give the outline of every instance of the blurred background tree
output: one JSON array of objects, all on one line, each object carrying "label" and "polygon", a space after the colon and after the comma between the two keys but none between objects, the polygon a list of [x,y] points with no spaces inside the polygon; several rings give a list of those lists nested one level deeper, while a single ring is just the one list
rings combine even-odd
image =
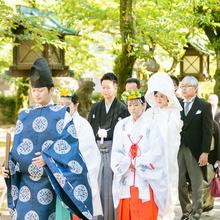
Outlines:
[{"label": "blurred background tree", "polygon": [[[26,32],[19,38],[31,39],[37,42],[37,47],[42,47],[42,43],[50,43],[57,47],[65,48],[66,52],[66,63],[74,72],[74,77],[77,81],[80,77],[99,77],[106,72],[114,70],[119,77],[120,82],[119,89],[119,95],[124,89],[124,84],[125,78],[129,77],[133,74],[142,79],[143,77],[148,78],[150,74],[156,71],[164,71],[174,74],[178,74],[177,66],[183,55],[187,44],[189,35],[193,36],[199,33],[206,34],[210,42],[207,46],[215,51],[217,60],[215,78],[216,82],[215,86],[215,90],[219,95],[220,61],[219,30],[220,26],[219,19],[220,10],[219,1],[215,0],[186,0],[188,1],[174,0],[169,1],[165,0],[156,1],[158,0],[87,0],[81,1],[63,0],[52,0],[48,1],[40,0],[0,0],[0,11],[1,15],[0,20],[0,74],[5,74],[12,61],[12,49],[15,36],[11,30],[21,24],[26,27]],[[34,7],[46,11],[52,11],[57,18],[62,21],[63,25],[68,28],[78,30],[80,35],[76,37],[66,36],[65,42],[59,41],[57,30],[49,30],[40,25],[38,19],[29,20],[16,11],[16,4]],[[9,83],[14,84],[14,80],[9,78]]]}]

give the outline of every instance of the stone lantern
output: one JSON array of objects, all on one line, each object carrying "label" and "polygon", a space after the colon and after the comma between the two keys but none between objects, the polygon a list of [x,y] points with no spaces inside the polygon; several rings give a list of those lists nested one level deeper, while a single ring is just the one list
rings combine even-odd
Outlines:
[{"label": "stone lantern", "polygon": [[203,40],[193,40],[191,39],[185,48],[185,54],[184,54],[180,63],[180,73],[181,77],[183,77],[187,75],[191,75],[196,77],[198,80],[203,81],[207,79],[209,79],[209,58],[212,53],[213,55],[213,52],[211,51],[202,44]]},{"label": "stone lantern", "polygon": [[[53,76],[64,76],[68,74],[69,67],[65,65],[65,53],[64,49],[59,48],[54,46],[55,45],[43,44],[42,50],[35,46],[35,42],[31,40],[19,40],[18,36],[15,39],[15,45],[13,48],[13,64],[9,70],[9,75],[16,77],[27,77],[28,74],[33,63],[37,58],[42,57],[46,58],[47,60]],[[45,19],[43,26],[48,29],[52,28],[58,30],[60,40],[64,42],[65,35],[79,35],[76,31],[72,30],[62,27],[60,23],[52,17],[50,13],[42,12],[35,8],[31,8],[23,6],[17,6],[18,12],[23,14],[23,15],[31,18],[31,16],[43,16]],[[20,25],[15,29],[13,31],[16,36],[24,33],[25,27]]]}]

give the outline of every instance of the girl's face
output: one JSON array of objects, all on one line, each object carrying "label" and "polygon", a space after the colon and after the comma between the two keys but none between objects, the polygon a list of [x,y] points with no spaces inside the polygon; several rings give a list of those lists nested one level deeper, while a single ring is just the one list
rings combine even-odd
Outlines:
[{"label": "girl's face", "polygon": [[139,101],[141,100],[135,99],[133,100],[128,100],[127,104],[128,106],[128,110],[130,114],[134,121],[135,121],[141,116],[145,109],[146,108],[145,103],[143,104]]},{"label": "girl's face", "polygon": [[77,108],[78,104],[74,104],[71,100],[71,98],[67,97],[61,97],[59,103],[61,106],[65,106],[70,108],[70,115],[73,115],[77,110]]},{"label": "girl's face", "polygon": [[169,103],[167,96],[162,93],[158,92],[156,92],[154,96],[155,96],[155,100],[157,104],[157,106],[161,108],[169,106],[168,105],[168,101]]},{"label": "girl's face", "polygon": [[40,88],[31,88],[31,92],[34,103],[38,105],[46,105],[50,102],[51,98],[51,95],[53,91],[53,89],[52,87],[49,91],[47,87],[42,87]]}]

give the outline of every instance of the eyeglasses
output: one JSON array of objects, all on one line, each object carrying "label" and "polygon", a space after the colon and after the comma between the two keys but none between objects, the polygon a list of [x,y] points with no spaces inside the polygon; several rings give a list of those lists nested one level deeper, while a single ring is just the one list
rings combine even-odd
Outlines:
[{"label": "eyeglasses", "polygon": [[181,89],[193,87],[195,86],[189,85],[181,85],[180,87]]}]

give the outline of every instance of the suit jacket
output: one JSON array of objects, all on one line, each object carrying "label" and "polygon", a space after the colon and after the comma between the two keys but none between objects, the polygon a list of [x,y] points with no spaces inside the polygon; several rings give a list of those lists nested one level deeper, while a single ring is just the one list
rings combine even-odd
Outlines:
[{"label": "suit jacket", "polygon": [[210,151],[208,159],[209,159],[209,164],[210,162],[213,166],[217,160],[220,160],[220,126],[214,119],[213,125],[213,129],[214,145],[214,149]]},{"label": "suit jacket", "polygon": [[215,114],[214,119],[220,126],[220,107],[218,107]]},{"label": "suit jacket", "polygon": [[[183,127],[181,133],[181,146],[184,146],[183,145],[187,147],[191,150],[193,156],[198,160],[200,155],[204,152],[208,153],[210,149],[211,140],[212,136],[213,118],[212,117],[211,105],[207,102],[202,99],[201,99],[196,96],[196,97],[192,106],[187,116],[185,116],[184,111],[185,110],[181,111],[181,117],[183,121]],[[184,110],[184,103],[185,102],[181,101],[181,104]]]}]

